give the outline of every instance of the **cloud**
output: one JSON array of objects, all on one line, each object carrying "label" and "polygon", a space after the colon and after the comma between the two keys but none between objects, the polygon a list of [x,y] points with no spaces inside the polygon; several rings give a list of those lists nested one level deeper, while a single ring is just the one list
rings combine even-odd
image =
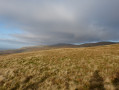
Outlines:
[{"label": "cloud", "polygon": [[5,22],[5,24],[10,26],[12,27],[16,27],[24,32],[25,33],[19,34],[11,34],[12,37],[19,42],[22,41],[26,43],[31,43],[34,45],[48,44],[65,43],[78,43],[95,41],[110,40],[119,40],[118,38],[119,34],[119,10],[118,12],[119,6],[119,1],[117,0],[66,0],[54,0],[50,1],[46,0],[0,0],[0,21]]}]

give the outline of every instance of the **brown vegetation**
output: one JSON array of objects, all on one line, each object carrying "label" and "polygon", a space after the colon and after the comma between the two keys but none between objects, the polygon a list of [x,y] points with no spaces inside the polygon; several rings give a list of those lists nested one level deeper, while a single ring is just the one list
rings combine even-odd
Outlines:
[{"label": "brown vegetation", "polygon": [[[119,67],[119,44],[113,44],[115,45],[100,46],[96,47],[84,48],[69,48],[55,49],[49,50],[37,51],[25,53],[8,55],[0,56],[0,90],[88,90],[93,87],[89,85],[97,85],[98,87],[98,84],[90,84],[94,81],[98,81],[102,88],[104,88],[107,90],[113,90],[111,89],[107,89],[108,86],[112,84],[114,88],[118,86],[118,79],[116,74],[114,78],[114,74],[118,71]],[[110,79],[107,81],[111,84],[106,85],[105,80]],[[99,75],[97,71],[95,73],[95,70],[100,70]]]},{"label": "brown vegetation", "polygon": [[99,75],[99,71],[97,69],[93,74],[93,75],[90,80],[89,83],[90,81],[89,89],[92,90],[105,90],[104,87],[104,82],[103,78]]}]

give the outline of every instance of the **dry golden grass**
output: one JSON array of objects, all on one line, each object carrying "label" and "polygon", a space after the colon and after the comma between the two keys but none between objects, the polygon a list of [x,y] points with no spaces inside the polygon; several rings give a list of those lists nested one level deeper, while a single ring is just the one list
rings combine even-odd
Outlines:
[{"label": "dry golden grass", "polygon": [[89,88],[90,82],[89,84],[90,79],[95,71],[95,70],[99,70],[100,72],[99,71],[100,76],[104,79],[104,87],[108,90],[113,90],[114,86],[111,82],[115,74],[115,73],[119,71],[119,44],[114,44],[116,45],[110,45],[94,47],[84,48],[69,48],[56,49],[32,52],[27,53],[15,54],[0,56],[0,90],[89,90]]}]

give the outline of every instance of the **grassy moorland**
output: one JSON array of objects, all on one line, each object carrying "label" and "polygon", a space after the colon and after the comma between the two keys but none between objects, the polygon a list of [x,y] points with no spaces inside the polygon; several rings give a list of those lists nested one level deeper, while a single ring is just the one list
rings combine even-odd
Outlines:
[{"label": "grassy moorland", "polygon": [[[119,81],[119,44],[115,44],[113,45],[99,46],[95,47],[77,48],[65,48],[46,50],[29,52],[25,53],[6,55],[1,55],[0,58],[0,90],[88,90],[92,88],[92,90],[93,90],[93,86],[101,87],[100,86],[100,85],[107,90],[113,90],[118,87]],[[95,82],[92,84],[93,80]],[[94,90],[98,90],[100,89],[96,89]]]}]

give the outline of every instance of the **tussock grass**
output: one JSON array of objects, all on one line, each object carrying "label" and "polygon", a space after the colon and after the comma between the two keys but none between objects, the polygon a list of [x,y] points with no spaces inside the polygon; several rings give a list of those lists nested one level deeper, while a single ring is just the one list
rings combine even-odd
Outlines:
[{"label": "tussock grass", "polygon": [[0,90],[89,90],[90,88],[90,82],[91,78],[96,70],[99,70],[100,77],[103,79],[104,88],[107,90],[113,90],[115,86],[115,79],[113,79],[114,74],[119,71],[119,44],[114,44],[116,45],[110,45],[94,47],[84,48],[67,48],[57,49],[29,52],[27,53],[15,54],[0,56]]}]

